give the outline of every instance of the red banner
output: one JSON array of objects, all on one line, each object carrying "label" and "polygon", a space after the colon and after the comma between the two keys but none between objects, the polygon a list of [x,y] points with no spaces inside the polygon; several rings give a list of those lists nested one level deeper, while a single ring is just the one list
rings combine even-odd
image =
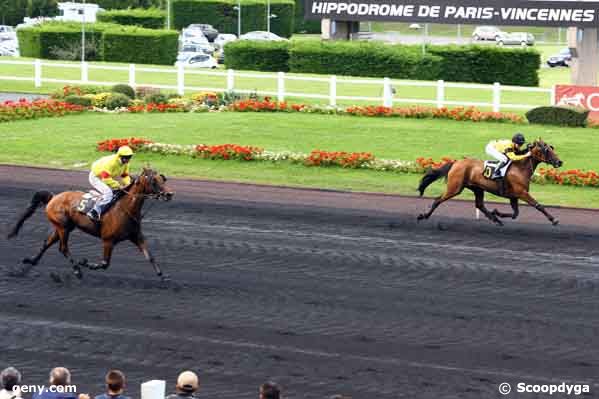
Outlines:
[{"label": "red banner", "polygon": [[591,86],[558,85],[557,85],[555,88],[555,105],[566,106],[572,106],[581,107],[590,110],[589,119],[599,120],[599,87]]}]

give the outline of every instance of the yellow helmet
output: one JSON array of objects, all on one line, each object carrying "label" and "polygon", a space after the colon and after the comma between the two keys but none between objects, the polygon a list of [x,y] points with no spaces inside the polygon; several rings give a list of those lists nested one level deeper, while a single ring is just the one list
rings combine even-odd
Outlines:
[{"label": "yellow helmet", "polygon": [[128,146],[121,146],[118,150],[117,155],[120,157],[129,157],[133,155],[133,153],[132,149]]}]

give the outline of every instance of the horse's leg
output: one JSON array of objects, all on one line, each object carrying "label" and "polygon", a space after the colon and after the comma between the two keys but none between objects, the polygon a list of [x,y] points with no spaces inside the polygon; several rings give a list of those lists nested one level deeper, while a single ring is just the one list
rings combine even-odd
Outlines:
[{"label": "horse's leg", "polygon": [[37,265],[44,254],[52,245],[59,241],[59,235],[55,229],[45,240],[42,247],[36,256],[32,258],[26,258],[21,261],[25,264],[33,266]]},{"label": "horse's leg", "polygon": [[59,250],[63,255],[70,263],[73,270],[74,275],[78,278],[82,278],[82,274],[79,263],[72,257],[68,244],[69,236],[74,227],[68,226],[61,226],[55,225],[58,236],[60,241]]},{"label": "horse's leg", "polygon": [[452,183],[451,180],[448,184],[446,191],[443,195],[435,199],[430,209],[427,213],[418,215],[417,219],[418,221],[429,218],[440,204],[460,194],[463,190],[463,186],[460,181],[460,183]]},{"label": "horse's leg", "polygon": [[496,216],[502,218],[510,218],[515,219],[517,218],[519,214],[518,199],[516,198],[510,198],[510,204],[512,208],[513,212],[514,213],[503,213],[498,210],[499,209],[494,209],[492,213]]},{"label": "horse's leg", "polygon": [[143,253],[145,258],[150,262],[154,269],[158,277],[160,277],[163,281],[167,281],[170,279],[169,276],[164,274],[151,253],[148,248],[146,239],[141,232],[135,236],[131,238],[132,243],[136,245],[141,252]]},{"label": "horse's leg", "polygon": [[105,270],[109,268],[114,247],[114,241],[106,239],[103,242],[103,259],[101,263],[90,263],[86,261],[81,265],[88,268],[91,270]]},{"label": "horse's leg", "polygon": [[496,216],[485,207],[484,202],[484,190],[477,188],[471,188],[475,195],[475,204],[476,208],[480,210],[487,218],[498,225],[502,226],[503,224]]},{"label": "horse's leg", "polygon": [[546,211],[545,207],[544,207],[539,203],[526,191],[525,191],[520,195],[520,199],[524,200],[525,201],[539,211],[544,214],[551,223],[555,226],[559,223],[559,221]]}]

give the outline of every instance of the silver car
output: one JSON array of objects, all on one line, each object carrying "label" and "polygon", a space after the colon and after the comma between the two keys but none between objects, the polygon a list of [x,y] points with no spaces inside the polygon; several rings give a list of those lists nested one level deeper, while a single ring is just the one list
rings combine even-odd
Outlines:
[{"label": "silver car", "polygon": [[506,32],[501,31],[498,27],[492,26],[479,26],[475,28],[472,34],[472,38],[476,41],[485,40],[489,40],[496,41],[499,36]]},{"label": "silver car", "polygon": [[529,33],[521,32],[514,32],[512,33],[504,33],[497,38],[496,41],[499,46],[508,45],[520,45],[524,47],[534,45],[535,39],[533,35]]},{"label": "silver car", "polygon": [[266,41],[288,41],[288,39],[279,36],[271,32],[261,31],[252,31],[240,36],[239,39],[242,40]]}]

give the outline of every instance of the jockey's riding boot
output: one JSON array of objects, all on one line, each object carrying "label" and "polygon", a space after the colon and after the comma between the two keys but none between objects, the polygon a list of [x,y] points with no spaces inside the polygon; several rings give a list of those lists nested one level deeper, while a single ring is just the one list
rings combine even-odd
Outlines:
[{"label": "jockey's riding boot", "polygon": [[87,215],[93,220],[96,221],[100,221],[100,215],[99,215],[97,210],[96,209],[92,209]]}]

